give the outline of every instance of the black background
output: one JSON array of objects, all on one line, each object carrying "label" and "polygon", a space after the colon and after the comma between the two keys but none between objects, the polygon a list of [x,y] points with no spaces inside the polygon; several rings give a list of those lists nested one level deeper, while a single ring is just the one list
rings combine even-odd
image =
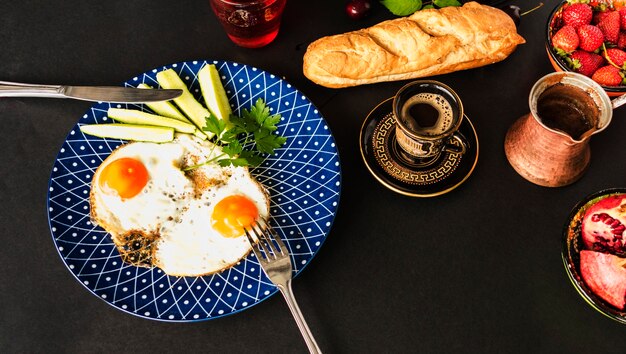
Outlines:
[{"label": "black background", "polygon": [[[505,158],[502,141],[509,126],[528,110],[528,94],[535,81],[552,70],[544,46],[545,21],[557,1],[549,0],[543,8],[522,18],[519,33],[528,41],[502,62],[485,67],[434,77],[457,90],[478,133],[481,151],[476,169],[463,185],[446,195],[424,199],[402,196],[383,187],[368,172],[359,153],[359,129],[368,112],[407,82],[394,82],[332,90],[313,84],[302,75],[302,57],[308,43],[320,37],[361,28],[394,17],[378,4],[370,18],[357,22],[345,17],[343,0],[288,1],[278,39],[263,49],[238,48],[228,40],[211,11],[208,0],[58,1],[0,1],[0,80],[53,84],[116,85],[154,67],[186,60],[217,59],[247,63],[283,77],[304,93],[320,109],[336,138],[342,165],[342,192],[338,215],[326,242],[314,260],[294,282],[295,295],[324,352],[482,352],[625,352],[626,328],[591,309],[571,286],[561,261],[561,232],[567,216],[578,200],[601,189],[625,186],[626,171],[624,139],[626,112],[618,108],[609,127],[591,140],[592,164],[583,178],[571,186],[550,189],[533,185],[516,174]],[[122,351],[147,352],[306,352],[306,348],[282,298],[278,295],[237,315],[196,323],[169,323],[146,320],[119,311],[91,294],[73,278],[59,257],[51,239],[46,210],[47,186],[53,162],[68,132],[91,105],[80,101],[27,98],[0,98],[0,228],[0,352],[99,352]],[[518,1],[523,10],[534,7],[538,1]]]}]

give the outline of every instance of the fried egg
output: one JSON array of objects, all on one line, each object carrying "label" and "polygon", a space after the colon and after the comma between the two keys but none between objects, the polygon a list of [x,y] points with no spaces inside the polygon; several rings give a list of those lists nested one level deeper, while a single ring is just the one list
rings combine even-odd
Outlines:
[{"label": "fried egg", "polygon": [[[201,164],[222,154],[221,148],[207,141],[203,141],[187,135],[179,135],[174,141],[167,143],[132,142],[121,146],[112,152],[99,167],[93,177],[90,199],[92,220],[110,233],[124,261],[135,265],[160,267],[166,274],[181,276],[200,276],[222,271],[234,265],[248,254],[251,247],[243,229],[260,217],[267,218],[269,214],[269,200],[266,190],[253,178],[246,167],[222,167],[215,163]],[[202,165],[186,171],[186,166]]]}]

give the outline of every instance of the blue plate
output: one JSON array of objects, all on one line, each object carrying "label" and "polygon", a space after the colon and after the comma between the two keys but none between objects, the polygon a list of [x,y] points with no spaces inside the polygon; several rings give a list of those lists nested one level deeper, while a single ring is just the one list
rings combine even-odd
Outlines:
[{"label": "blue plate", "polygon": [[[89,199],[92,175],[103,160],[124,141],[82,135],[79,125],[111,122],[106,113],[110,107],[150,110],[142,105],[99,103],[92,106],[72,129],[62,146],[54,164],[49,183],[48,204],[48,216],[53,240],[61,258],[75,278],[92,293],[113,306],[128,313],[149,319],[184,322],[206,320],[238,312],[254,305],[278,291],[265,275],[252,254],[233,267],[221,273],[202,277],[178,277],[166,275],[161,269],[136,267],[123,262],[108,233],[91,222]],[[341,173],[338,152],[331,132],[324,119],[307,97],[282,79],[255,67],[226,61],[191,61],[168,65],[142,74],[126,82],[125,86],[136,86],[142,82],[157,88],[156,72],[171,68],[177,72],[196,97],[203,103],[196,75],[201,67],[208,63],[216,64],[235,114],[239,114],[242,108],[249,109],[260,96],[273,112],[281,114],[278,133],[288,138],[287,143],[260,166],[251,170],[252,175],[267,188],[270,194],[272,221],[274,227],[289,248],[295,276],[301,272],[318,251],[330,231],[339,202]]]}]

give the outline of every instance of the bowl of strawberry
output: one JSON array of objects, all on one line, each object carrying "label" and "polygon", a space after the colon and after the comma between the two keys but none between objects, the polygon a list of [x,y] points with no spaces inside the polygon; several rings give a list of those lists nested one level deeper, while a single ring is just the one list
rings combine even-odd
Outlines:
[{"label": "bowl of strawberry", "polygon": [[553,67],[558,71],[572,71],[580,73],[591,78],[603,87],[609,96],[618,96],[626,93],[626,1],[620,0],[569,0],[561,3],[553,11],[549,17],[547,25],[547,39],[546,48]]},{"label": "bowl of strawberry", "polygon": [[562,258],[568,275],[575,288],[585,301],[598,311],[608,317],[622,323],[626,324],[626,188],[612,188],[591,194],[578,203],[571,212],[564,227],[564,232]]}]

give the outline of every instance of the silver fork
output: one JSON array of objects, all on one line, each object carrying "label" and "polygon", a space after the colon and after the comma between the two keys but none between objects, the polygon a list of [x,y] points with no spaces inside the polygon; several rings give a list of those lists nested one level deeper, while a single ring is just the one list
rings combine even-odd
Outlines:
[{"label": "silver fork", "polygon": [[268,277],[277,287],[285,299],[290,310],[305,341],[310,353],[321,353],[319,348],[298,306],[291,287],[292,273],[292,266],[289,254],[285,245],[266,220],[261,219],[244,231],[252,247],[254,253],[264,271]]}]

